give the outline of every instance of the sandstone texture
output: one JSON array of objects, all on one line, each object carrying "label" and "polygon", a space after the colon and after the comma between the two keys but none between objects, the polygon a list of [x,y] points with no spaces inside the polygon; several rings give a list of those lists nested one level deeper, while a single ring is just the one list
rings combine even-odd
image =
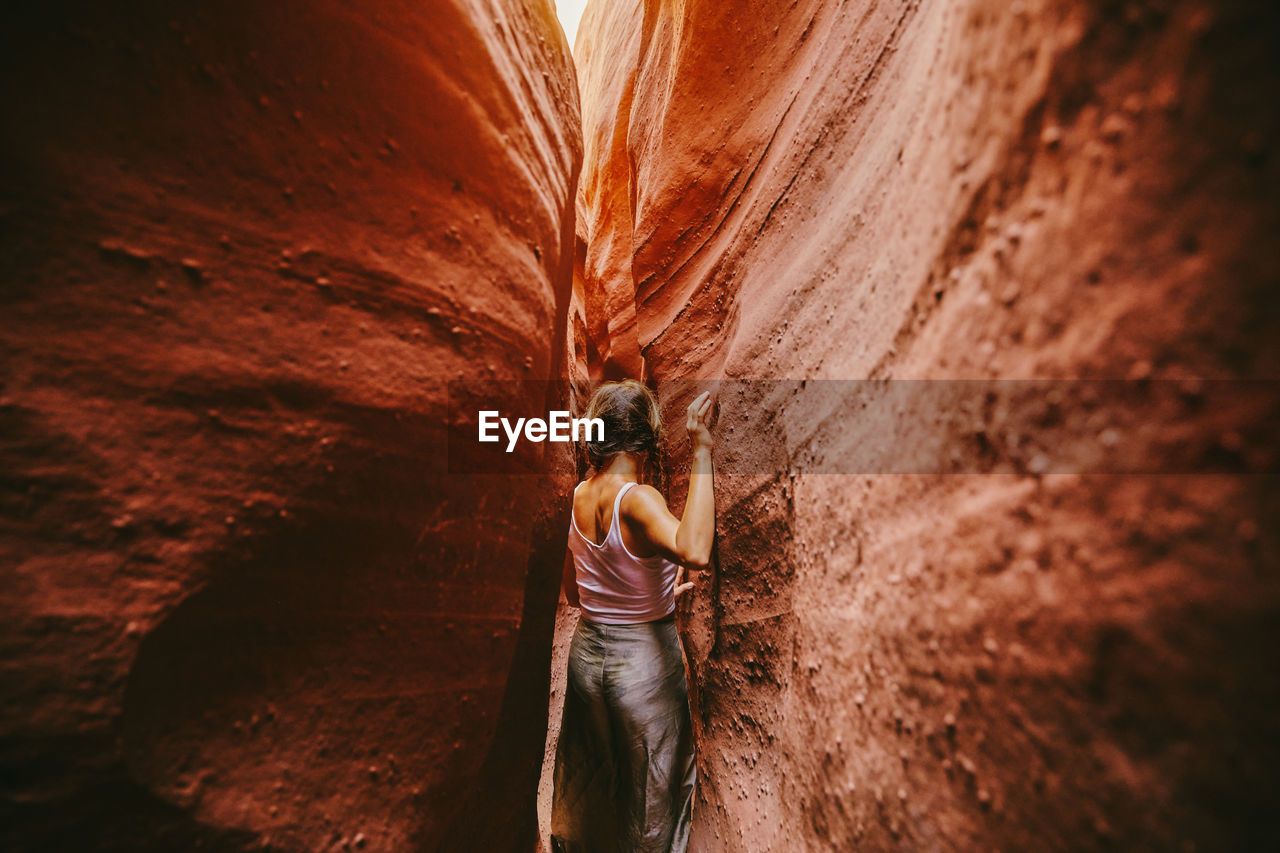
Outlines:
[{"label": "sandstone texture", "polygon": [[550,1],[480,0],[320,2],[29,4],[4,11],[0,203],[0,459],[3,709],[0,725],[0,849],[18,851],[530,849],[535,842],[534,792],[541,759],[551,624],[563,553],[571,457],[547,454],[544,480],[450,475],[443,435],[452,379],[567,379],[565,344],[573,265],[574,194],[581,153],[575,74]]},{"label": "sandstone texture", "polygon": [[592,110],[590,123],[583,126],[584,160],[578,195],[579,208],[578,229],[584,248],[582,268],[584,318],[590,347],[586,363],[595,378],[614,379],[643,376],[643,368],[636,336],[636,303],[630,288],[598,286],[600,282],[627,282],[632,280],[633,237],[631,207],[634,202],[628,119],[634,94],[635,77],[624,64],[638,56],[643,30],[639,5],[626,2],[616,5],[597,2],[585,14],[593,21],[593,34],[584,49],[609,53],[608,61],[579,63],[579,84],[584,102],[613,105],[612,109]]},{"label": "sandstone texture", "polygon": [[[984,0],[849,3],[819,0],[751,4],[617,0],[589,7],[576,42],[586,155],[579,198],[585,340],[576,350],[633,371],[638,363],[662,393],[669,420],[697,389],[683,380],[1060,379],[1063,398],[986,411],[958,441],[956,474],[806,473],[802,460],[815,438],[864,429],[926,439],[933,427],[908,409],[858,416],[761,387],[750,403],[721,398],[718,459],[739,464],[719,480],[717,564],[683,618],[700,751],[694,850],[1261,849],[1278,843],[1273,816],[1280,788],[1280,677],[1274,661],[1280,618],[1273,386],[1261,385],[1261,406],[1201,406],[1202,380],[1278,379],[1278,73],[1270,55],[1280,31],[1275,10],[1255,2]],[[1017,430],[1029,422],[1097,434],[1152,474],[1038,473],[1020,462]],[[1152,423],[1177,421],[1199,456],[1189,462],[1108,407],[1075,399],[1076,380],[1104,378],[1132,383],[1179,382],[1181,398],[1152,409]],[[673,435],[668,464],[678,471],[686,445]],[[561,611],[561,645],[574,614]],[[1010,464],[986,466],[984,451]]]}]

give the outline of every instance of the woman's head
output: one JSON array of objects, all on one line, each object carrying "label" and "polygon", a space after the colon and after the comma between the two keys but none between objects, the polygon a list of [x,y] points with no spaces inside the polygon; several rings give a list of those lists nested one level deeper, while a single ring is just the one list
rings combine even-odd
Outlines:
[{"label": "woman's head", "polygon": [[656,455],[661,429],[660,411],[656,397],[651,390],[638,381],[629,379],[615,382],[607,382],[598,387],[590,399],[585,416],[589,419],[600,418],[604,424],[604,440],[585,442],[585,449],[589,465],[600,471],[619,453],[629,453],[647,457]]}]

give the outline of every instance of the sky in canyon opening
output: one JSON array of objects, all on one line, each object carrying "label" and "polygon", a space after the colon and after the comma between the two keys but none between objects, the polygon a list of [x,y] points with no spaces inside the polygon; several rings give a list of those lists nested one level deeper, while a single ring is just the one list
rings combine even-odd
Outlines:
[{"label": "sky in canyon opening", "polygon": [[587,4],[587,0],[556,0],[555,4],[557,15],[564,31],[571,51],[574,45],[579,22]]}]

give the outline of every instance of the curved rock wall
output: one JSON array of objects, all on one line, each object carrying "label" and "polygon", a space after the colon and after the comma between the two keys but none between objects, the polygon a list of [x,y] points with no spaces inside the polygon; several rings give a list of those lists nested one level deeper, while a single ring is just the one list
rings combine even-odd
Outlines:
[{"label": "curved rock wall", "polygon": [[[589,6],[583,17],[588,36],[578,39],[577,50],[585,59],[578,63],[580,88],[584,102],[613,105],[612,109],[593,110],[583,128],[584,159],[578,197],[580,211],[579,228],[584,244],[583,282],[631,282],[633,246],[631,207],[634,202],[629,141],[629,121],[636,77],[625,67],[628,57],[634,59],[640,47],[641,15],[638,4],[625,2],[616,6],[600,3]],[[584,287],[584,304],[589,340],[594,342],[599,377],[609,379],[642,376],[643,368],[636,336],[636,306],[628,287]],[[586,59],[600,51],[608,57],[599,63]]]},{"label": "curved rock wall", "polygon": [[[1260,457],[1241,450],[1268,422],[1201,409],[1199,378],[1277,378],[1277,77],[1268,49],[1280,33],[1276,14],[1256,3],[1147,2],[760,2],[747,15],[732,3],[619,0],[590,7],[577,42],[587,143],[583,187],[586,303],[634,305],[636,345],[671,414],[693,393],[683,379],[1167,379],[1185,382],[1179,410],[1187,439],[1247,468],[1275,470],[1272,438]],[[782,431],[735,430],[731,401],[722,400],[721,458],[780,458],[773,468],[720,477],[717,573],[703,582],[685,630],[701,756],[694,850],[1244,848],[1273,845],[1280,683],[1269,659],[1278,613],[1275,475],[950,474],[796,474],[809,436],[865,426],[766,392],[755,408]],[[1161,472],[1178,464],[1104,404],[1053,413],[1077,432],[1105,433],[1124,457]],[[972,432],[990,446],[1016,446],[1020,413],[989,412]],[[935,428],[907,408],[877,426],[922,440]],[[593,348],[632,347],[629,319]],[[979,471],[978,451],[966,450],[957,470]]]},{"label": "curved rock wall", "polygon": [[[574,72],[550,2],[133,3],[124,8],[55,2],[5,10],[3,28],[0,368],[4,683],[0,843],[5,850],[352,849],[530,849],[544,720],[526,708],[541,705],[566,520],[551,485],[449,474],[443,434],[450,379],[566,379],[565,338],[573,259],[573,197],[581,153]],[[551,477],[572,477],[570,458],[548,457]]]}]

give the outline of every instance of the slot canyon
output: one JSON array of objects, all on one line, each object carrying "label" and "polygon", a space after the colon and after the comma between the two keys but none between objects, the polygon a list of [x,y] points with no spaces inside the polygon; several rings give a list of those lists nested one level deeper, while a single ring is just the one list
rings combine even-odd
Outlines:
[{"label": "slot canyon", "polygon": [[[1280,631],[1275,433],[1280,344],[1279,12],[1251,0],[764,0],[751,4],[590,0],[571,52],[550,0],[393,0],[94,4],[54,0],[6,9],[3,28],[3,177],[0,181],[0,557],[3,573],[0,847],[7,851],[548,851],[550,777],[575,611],[559,592],[572,487],[581,471],[571,445],[539,444],[536,472],[466,474],[450,468],[449,412],[476,382],[509,388],[529,410],[578,409],[595,381],[630,376],[649,382],[663,403],[672,507],[683,503],[681,411],[697,388],[719,387],[716,554],[680,614],[699,757],[691,850],[1262,850],[1280,845]],[[944,427],[922,397],[860,409],[796,384],[853,381],[869,393],[905,381],[1042,380],[1057,390],[1003,399]],[[825,470],[807,464],[817,446],[889,436],[901,447],[953,447],[951,471]],[[1025,438],[1101,433],[1125,466],[1045,471]],[[1089,395],[1087,381],[1118,381],[1151,394],[1149,421]]]}]

